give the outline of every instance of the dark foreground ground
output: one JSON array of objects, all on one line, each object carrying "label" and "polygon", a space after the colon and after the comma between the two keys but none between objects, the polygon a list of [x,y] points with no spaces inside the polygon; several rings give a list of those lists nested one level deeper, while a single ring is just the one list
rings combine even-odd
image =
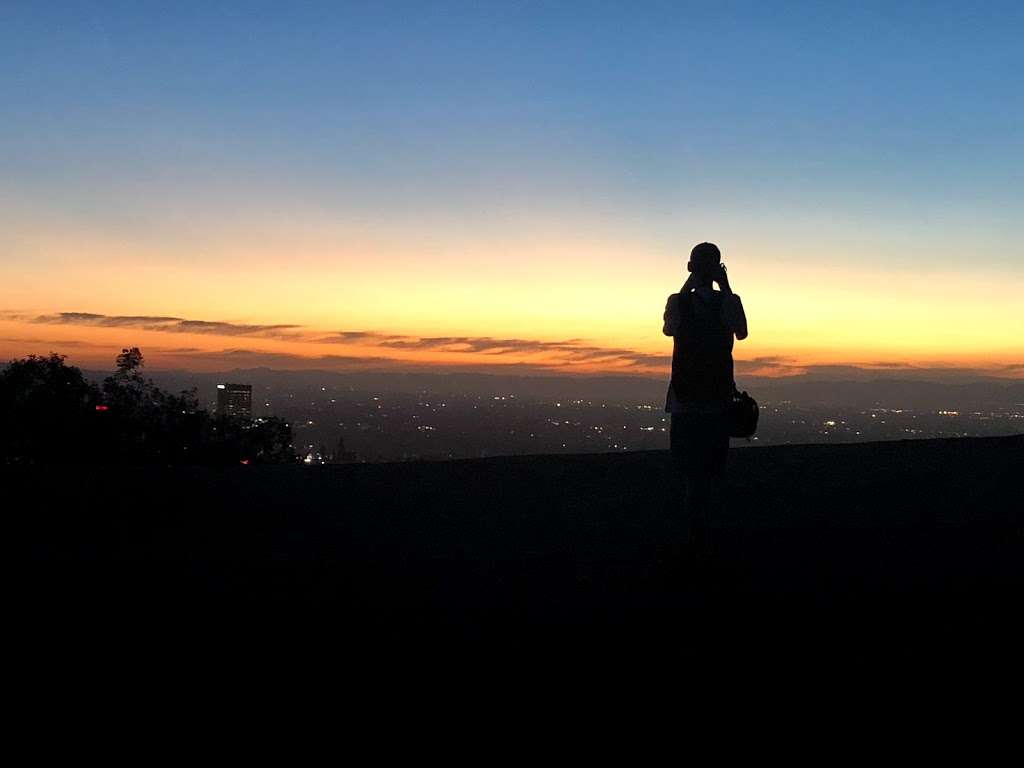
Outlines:
[{"label": "dark foreground ground", "polygon": [[714,648],[746,653],[773,648],[846,658],[941,651],[1019,654],[1023,637],[1019,623],[1024,587],[1024,437],[798,446],[732,451],[728,508],[713,525],[713,555],[697,558],[680,545],[688,526],[666,452],[499,458],[450,462],[310,467],[166,468],[44,468],[3,472],[9,548],[25,561],[12,584],[28,623],[47,621],[69,633],[101,634],[148,622],[200,636],[236,622],[264,633],[287,631],[368,647],[498,643],[510,647],[687,650]]}]

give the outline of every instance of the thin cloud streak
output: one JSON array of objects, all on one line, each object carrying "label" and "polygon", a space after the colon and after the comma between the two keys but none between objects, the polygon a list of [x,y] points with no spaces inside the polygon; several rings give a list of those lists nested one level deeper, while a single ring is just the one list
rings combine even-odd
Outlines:
[{"label": "thin cloud streak", "polygon": [[315,339],[319,343],[350,344],[372,342],[377,348],[404,351],[429,351],[499,356],[514,354],[539,354],[552,353],[567,362],[619,362],[626,365],[649,365],[653,359],[655,365],[666,365],[670,359],[664,356],[654,356],[629,349],[604,347],[586,344],[583,339],[569,339],[561,341],[547,341],[530,339],[468,336],[423,337],[365,332],[340,332],[336,335]]},{"label": "thin cloud streak", "polygon": [[[216,359],[227,361],[243,357],[263,360],[262,364],[362,366],[374,365],[390,370],[508,370],[513,367],[543,373],[593,371],[602,366],[604,372],[664,377],[670,369],[670,354],[653,354],[622,347],[604,347],[579,338],[550,341],[498,336],[419,336],[367,330],[343,330],[326,332],[295,324],[249,324],[152,315],[110,315],[80,312],[37,314],[8,310],[0,312],[0,319],[34,325],[71,326],[144,330],[165,333],[258,339],[270,341],[359,347],[357,355],[308,355],[273,350],[225,349],[207,352],[195,347],[162,348],[153,346],[146,350],[159,356],[208,363]],[[988,370],[981,369],[917,366],[901,361],[881,361],[851,364],[807,364],[785,356],[764,356],[735,360],[736,375],[760,377],[811,376],[837,378],[903,373],[918,376],[941,372],[945,376],[960,375],[1017,376],[1024,372],[1024,363],[1005,364]],[[85,341],[30,338],[8,338],[6,343],[45,344],[74,348],[104,349],[105,345]],[[416,352],[466,356],[465,362],[413,359],[399,355]]]},{"label": "thin cloud streak", "polygon": [[33,324],[66,325],[112,328],[135,328],[142,330],[172,333],[190,333],[206,335],[255,337],[290,340],[301,338],[297,332],[303,326],[288,324],[261,325],[257,324],[243,324],[219,321],[193,320],[170,316],[113,316],[93,313],[63,312],[58,314],[40,315],[28,321]]},{"label": "thin cloud streak", "polygon": [[629,349],[586,344],[584,339],[568,339],[559,341],[479,336],[454,336],[424,337],[368,331],[338,331],[327,335],[296,324],[249,324],[189,319],[172,316],[128,316],[78,312],[63,312],[28,317],[27,321],[33,324],[111,328],[129,328],[166,333],[190,333],[216,336],[257,338],[323,344],[352,345],[379,349],[383,352],[443,352],[459,354],[495,356],[524,355],[551,355],[553,360],[531,363],[543,368],[602,363],[618,367],[665,366],[669,360],[664,356],[654,356]]},{"label": "thin cloud streak", "polygon": [[90,342],[79,340],[69,340],[51,339],[29,338],[0,337],[0,343],[25,344],[31,344],[35,345],[40,344],[51,345],[59,347],[72,347],[76,348],[97,347],[101,347],[104,345],[97,345]]},{"label": "thin cloud streak", "polygon": [[282,370],[325,370],[333,372],[372,372],[399,375],[412,372],[441,374],[458,372],[485,374],[549,374],[558,370],[547,366],[524,363],[489,364],[485,363],[444,364],[383,357],[354,355],[350,356],[333,354],[316,356],[309,356],[290,353],[245,349],[226,349],[195,354],[178,354],[167,356],[174,360],[204,368],[211,369],[221,365],[238,368],[266,368]]}]

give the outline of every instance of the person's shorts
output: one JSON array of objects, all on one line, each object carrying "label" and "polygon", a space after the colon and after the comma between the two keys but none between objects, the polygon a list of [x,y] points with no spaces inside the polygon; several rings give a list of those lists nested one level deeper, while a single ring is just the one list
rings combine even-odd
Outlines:
[{"label": "person's shorts", "polygon": [[694,413],[675,413],[671,415],[670,438],[670,447],[673,460],[673,467],[678,475],[688,477],[703,475],[717,476],[724,472],[729,446],[727,414],[713,415]]}]

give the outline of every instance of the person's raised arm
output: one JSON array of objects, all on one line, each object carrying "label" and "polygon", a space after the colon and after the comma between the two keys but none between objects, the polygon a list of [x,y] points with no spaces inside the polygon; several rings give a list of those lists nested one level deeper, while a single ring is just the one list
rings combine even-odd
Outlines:
[{"label": "person's raised arm", "polygon": [[747,322],[740,297],[732,291],[727,274],[723,265],[716,278],[723,296],[721,315],[723,323],[734,332],[737,339],[742,340],[748,336]]},{"label": "person's raised arm", "polygon": [[739,294],[731,294],[727,299],[728,309],[726,309],[726,304],[723,304],[723,312],[726,313],[725,317],[727,325],[733,330],[737,339],[742,340],[748,337],[747,321]]}]

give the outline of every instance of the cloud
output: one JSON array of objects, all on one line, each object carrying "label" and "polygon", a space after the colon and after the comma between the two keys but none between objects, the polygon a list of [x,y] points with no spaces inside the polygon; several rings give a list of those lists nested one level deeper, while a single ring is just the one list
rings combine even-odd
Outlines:
[{"label": "cloud", "polygon": [[[979,368],[932,365],[916,365],[910,364],[895,366],[878,367],[870,363],[840,363],[838,364],[814,364],[795,367],[788,371],[781,369],[765,374],[774,377],[798,377],[807,381],[830,382],[918,381],[966,382],[981,379],[987,379],[1003,377],[1012,378],[1015,372],[1011,367],[1002,366],[990,368]],[[762,372],[750,372],[751,376],[761,376]]]},{"label": "cloud", "polygon": [[734,369],[737,374],[743,374],[765,376],[799,375],[805,372],[806,367],[802,366],[791,358],[778,356],[762,356],[749,359],[734,359]]},{"label": "cloud", "polygon": [[901,369],[914,368],[911,364],[904,361],[882,361],[880,362],[863,363],[860,367],[866,368],[879,369]]},{"label": "cloud", "polygon": [[[562,374],[570,375],[617,374],[666,379],[671,367],[670,353],[652,354],[625,347],[603,346],[581,338],[545,340],[506,336],[455,335],[423,336],[368,330],[325,331],[296,324],[261,324],[195,319],[158,315],[112,315],[83,312],[36,313],[12,309],[0,310],[0,319],[40,326],[116,328],[265,341],[333,345],[343,354],[309,355],[271,349],[229,348],[203,351],[200,347],[147,345],[144,352],[152,364],[204,369],[226,366],[278,368],[287,370],[324,369],[337,371],[420,372],[447,372]],[[1020,378],[1024,373],[1024,363],[1008,363],[984,369],[942,367],[938,365],[913,365],[901,360],[809,366],[792,358],[775,355],[735,360],[735,374],[745,380],[764,378],[796,378],[821,381],[868,381],[877,379],[956,380],[997,376]],[[0,338],[8,355],[30,345],[63,349],[95,364],[107,365],[121,346],[80,340],[33,338]],[[435,360],[440,352],[452,358],[443,364]],[[409,359],[409,352],[422,352],[425,359]],[[348,346],[354,354],[344,354]]]},{"label": "cloud", "polygon": [[21,322],[25,322],[31,320],[32,315],[24,312],[12,310],[0,310],[0,321]]},{"label": "cloud", "polygon": [[80,325],[110,327],[124,327],[147,324],[165,323],[178,320],[178,318],[153,316],[110,316],[99,314],[75,312],[64,312],[55,314],[37,316],[29,321],[35,324],[71,325]]},{"label": "cloud", "polygon": [[627,365],[667,365],[671,358],[642,353],[629,349],[605,347],[587,344],[582,339],[570,339],[558,341],[482,336],[451,336],[423,337],[359,331],[345,331],[315,339],[319,343],[350,344],[354,343],[369,344],[385,350],[410,351],[438,351],[493,356],[551,353],[565,363],[579,362],[616,362]]},{"label": "cloud", "polygon": [[52,345],[56,347],[71,347],[78,348],[95,347],[99,348],[103,345],[97,345],[89,342],[78,340],[69,340],[29,338],[0,337],[0,343],[25,344],[39,344]]},{"label": "cloud", "polygon": [[168,357],[174,360],[174,365],[195,365],[201,368],[207,368],[223,365],[242,367],[261,367],[294,370],[321,368],[338,371],[355,370],[364,370],[368,367],[393,362],[379,357],[336,355],[309,356],[290,353],[243,348],[229,348],[217,350],[201,350],[189,348],[181,348],[169,350],[154,350],[154,357],[162,360],[166,366]]},{"label": "cloud", "polygon": [[512,352],[531,352],[574,347],[578,340],[570,340],[562,342],[548,342],[537,340],[472,336],[453,336],[423,337],[411,335],[388,334],[364,331],[341,331],[334,334],[314,339],[319,343],[337,344],[368,343],[387,349],[406,350],[425,350],[493,354],[506,354]]},{"label": "cloud", "polygon": [[398,374],[412,372],[451,372],[506,373],[510,370],[521,371],[525,370],[542,371],[542,367],[510,362],[499,366],[478,364],[469,362],[462,365],[439,365],[435,363],[374,356],[329,354],[316,356],[241,348],[229,348],[220,350],[174,354],[175,361],[207,369],[223,366],[246,368],[268,368],[284,370],[326,370],[336,372],[377,372]]},{"label": "cloud", "polygon": [[[445,370],[508,371],[514,368],[537,372],[590,372],[599,367],[607,372],[665,377],[671,365],[671,354],[651,354],[624,347],[604,346],[579,338],[544,340],[505,336],[476,336],[468,335],[422,336],[367,330],[322,331],[295,324],[250,324],[153,315],[111,315],[81,312],[42,314],[0,310],[0,318],[40,325],[136,329],[169,333],[299,342],[358,347],[358,355],[332,354],[312,356],[272,350],[232,349],[205,352],[196,347],[150,347],[144,351],[158,358],[181,360],[183,364],[211,365],[216,360],[236,362],[244,358],[250,366],[295,368],[318,366],[344,370],[374,366],[382,370]],[[805,365],[792,358],[777,355],[735,360],[735,373],[743,378],[808,376],[824,380],[858,380],[888,376],[914,377],[1019,376],[1024,372],[1024,363],[1007,364],[985,370],[912,365],[902,361],[880,361],[853,364]],[[55,347],[107,349],[104,345],[74,340],[0,338],[6,344],[51,344]],[[443,364],[434,361],[402,359],[407,352],[447,353],[464,359]]]},{"label": "cloud", "polygon": [[659,355],[639,353],[633,353],[630,359],[633,365],[647,367],[661,367],[668,368],[671,364],[671,355]]},{"label": "cloud", "polygon": [[370,342],[375,343],[382,341],[415,338],[402,335],[387,334],[373,331],[339,331],[323,336],[318,336],[308,339],[314,343],[335,344],[354,344]]},{"label": "cloud", "polygon": [[[79,326],[143,330],[156,332],[308,342],[329,345],[357,345],[362,349],[378,349],[382,355],[373,359],[384,361],[392,358],[390,353],[410,352],[444,352],[491,358],[541,356],[547,359],[531,361],[530,365],[549,370],[587,365],[603,364],[611,367],[636,369],[667,366],[670,361],[667,356],[646,354],[632,349],[596,345],[577,338],[551,341],[513,337],[483,336],[420,336],[365,330],[341,330],[325,334],[296,324],[248,324],[154,315],[111,315],[82,312],[61,312],[33,316],[20,313],[8,313],[13,317],[38,325]],[[199,350],[189,347],[181,351],[163,350],[164,354],[193,354]],[[330,359],[330,356],[301,358],[312,361]],[[510,361],[499,365],[523,364],[522,360]]]},{"label": "cloud", "polygon": [[225,336],[239,336],[280,339],[294,339],[301,338],[299,331],[303,326],[288,324],[243,324],[219,321],[193,320],[169,316],[113,316],[93,313],[71,312],[63,312],[58,314],[40,315],[28,320],[34,324],[65,325],[118,328],[136,328],[142,330],[172,333],[186,333]]}]

